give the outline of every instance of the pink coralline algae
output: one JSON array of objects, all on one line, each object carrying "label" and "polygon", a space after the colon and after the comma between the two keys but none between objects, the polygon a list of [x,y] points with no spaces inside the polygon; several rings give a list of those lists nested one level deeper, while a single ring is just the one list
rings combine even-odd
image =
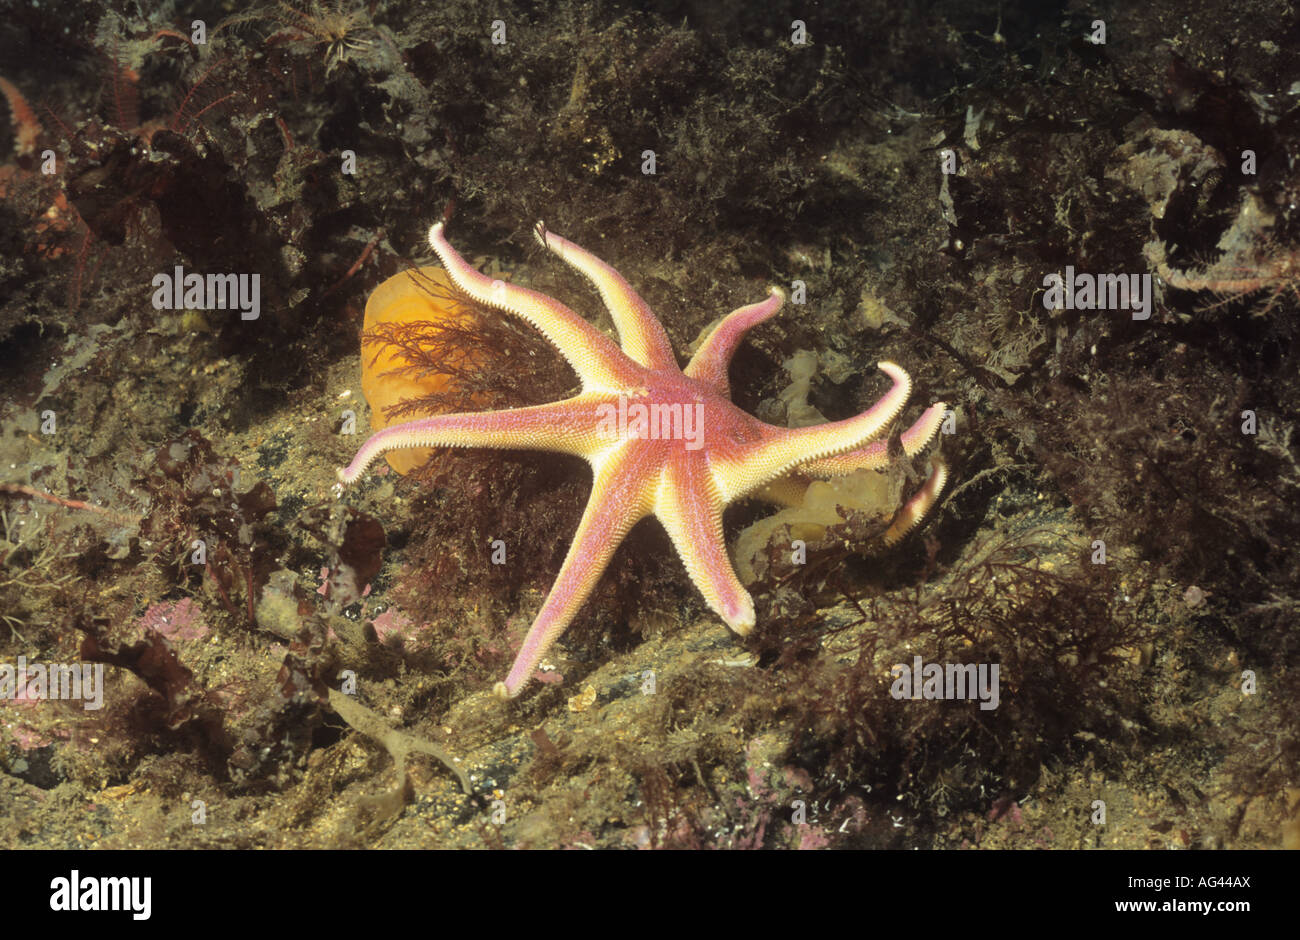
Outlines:
[{"label": "pink coralline algae", "polygon": [[391,608],[374,617],[371,622],[378,638],[381,643],[387,643],[392,642],[403,646],[414,633],[417,626],[411,618],[395,608]]},{"label": "pink coralline algae", "polygon": [[[0,698],[0,707],[7,706],[9,710],[0,714],[0,726],[10,737],[20,750],[27,751],[42,748],[52,743],[55,737],[66,739],[71,735],[68,730],[60,728],[47,731],[42,731],[34,724],[28,722],[25,718],[31,718],[33,722],[37,718],[32,710],[40,708],[44,703],[42,698],[29,696],[27,687],[21,687],[12,700]],[[1,741],[5,735],[0,735]]]},{"label": "pink coralline algae", "polygon": [[208,634],[209,628],[203,617],[201,609],[191,598],[183,598],[177,601],[165,601],[151,605],[140,619],[139,625],[147,630],[155,632],[174,642],[200,640]]}]

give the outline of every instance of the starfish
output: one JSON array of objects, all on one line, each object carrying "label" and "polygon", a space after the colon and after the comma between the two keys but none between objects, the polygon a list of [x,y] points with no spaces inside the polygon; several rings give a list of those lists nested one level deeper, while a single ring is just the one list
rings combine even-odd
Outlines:
[{"label": "starfish", "polygon": [[[618,344],[568,307],[542,293],[488,278],[472,267],[449,245],[441,222],[432,226],[428,239],[455,287],[477,302],[516,315],[540,331],[576,372],[582,387],[571,398],[535,406],[484,412],[443,414],[391,426],[371,436],[337,477],[344,484],[354,483],[385,452],[399,448],[467,447],[538,450],[580,456],[592,466],[592,492],[562,567],[505,680],[493,688],[503,699],[516,697],[592,591],[621,541],[639,520],[653,514],[663,524],[690,577],[710,607],[736,634],[747,636],[755,626],[754,602],[735,574],[723,540],[722,516],[725,505],[751,494],[779,503],[794,504],[810,479],[885,467],[890,461],[888,433],[911,393],[908,373],[890,361],[877,364],[894,384],[872,408],[849,419],[793,430],[763,423],[730,401],[728,365],[745,332],[777,314],[786,295],[772,286],[765,300],[734,310],[709,334],[686,367],[680,369],[664,329],[647,304],[611,266],[575,244],[536,225],[537,240],[594,283],[621,339]],[[936,501],[947,475],[937,457],[928,480],[894,519],[884,539],[890,545],[921,520]],[[929,407],[911,428],[900,435],[902,451],[911,457],[926,447],[943,421],[944,404]]]}]

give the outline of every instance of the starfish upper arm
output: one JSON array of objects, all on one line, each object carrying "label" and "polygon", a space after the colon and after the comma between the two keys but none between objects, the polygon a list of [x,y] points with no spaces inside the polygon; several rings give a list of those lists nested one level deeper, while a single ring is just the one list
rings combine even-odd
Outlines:
[{"label": "starfish upper arm", "polygon": [[705,340],[684,370],[684,374],[707,384],[722,394],[729,394],[728,365],[742,338],[748,330],[774,316],[784,303],[785,293],[781,288],[774,286],[769,289],[769,297],[763,301],[736,309],[726,316]]},{"label": "starfish upper arm", "polygon": [[470,265],[450,244],[443,233],[443,223],[439,222],[430,228],[429,241],[455,286],[478,302],[519,316],[537,329],[556,347],[577,373],[585,388],[614,389],[626,384],[627,358],[613,341],[565,305],[541,293],[487,277]]},{"label": "starfish upper arm", "polygon": [[548,231],[540,220],[533,230],[539,242],[565,262],[586,276],[596,287],[617,328],[624,353],[642,366],[655,369],[676,368],[676,360],[664,329],[645,302],[613,267],[571,241]]}]

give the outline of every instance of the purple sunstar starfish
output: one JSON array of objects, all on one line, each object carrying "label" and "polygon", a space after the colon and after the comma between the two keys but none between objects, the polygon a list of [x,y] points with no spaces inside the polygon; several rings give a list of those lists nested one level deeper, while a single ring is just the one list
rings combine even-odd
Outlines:
[{"label": "purple sunstar starfish", "polygon": [[[596,585],[618,545],[637,521],[653,513],[664,525],[691,578],[713,611],[736,633],[748,636],[755,623],[754,603],[732,569],[723,540],[722,513],[726,504],[752,493],[777,503],[796,504],[809,479],[886,466],[889,461],[886,434],[906,403],[912,386],[906,371],[889,361],[877,364],[894,381],[890,390],[870,410],[850,419],[792,430],[767,424],[737,408],[729,399],[728,364],[745,332],[778,312],[785,292],[773,286],[766,300],[734,310],[707,338],[684,370],[678,365],[664,329],[645,302],[614,269],[589,252],[537,225],[537,240],[594,283],[617,328],[622,348],[569,308],[545,294],[490,279],[473,268],[446,241],[441,223],[433,225],[428,238],[455,286],[476,301],[521,317],[541,332],[571,365],[581,381],[581,391],[566,400],[520,409],[440,415],[391,426],[373,435],[337,475],[345,485],[356,481],[376,458],[392,449],[448,446],[541,450],[581,456],[593,466],[593,489],[565,561],[507,676],[494,690],[502,697],[515,697]],[[934,504],[946,480],[946,468],[936,458],[930,478],[894,519],[884,538],[890,545],[918,522]],[[944,405],[935,403],[900,437],[905,454],[914,455],[930,442],[943,419]]]}]

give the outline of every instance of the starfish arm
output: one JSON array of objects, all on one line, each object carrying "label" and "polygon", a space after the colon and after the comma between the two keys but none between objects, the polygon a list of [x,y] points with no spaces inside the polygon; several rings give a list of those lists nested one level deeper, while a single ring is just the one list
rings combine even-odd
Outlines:
[{"label": "starfish arm", "polygon": [[516,315],[532,325],[556,348],[577,373],[584,387],[611,390],[629,384],[631,364],[613,341],[565,305],[543,294],[485,276],[468,263],[450,244],[443,233],[443,223],[439,222],[430,228],[429,241],[455,286],[475,301]]},{"label": "starfish arm", "polygon": [[[839,455],[824,458],[799,465],[798,472],[813,477],[830,477],[847,475],[861,469],[880,469],[888,463],[888,441],[878,441]],[[914,424],[900,435],[902,447],[907,457],[912,457],[924,450],[931,442],[942,424],[946,409],[945,403],[936,403],[926,410]]]},{"label": "starfish arm", "polygon": [[713,476],[725,504],[751,492],[764,484],[805,464],[856,449],[879,437],[897,417],[912,390],[910,379],[905,371],[891,362],[881,362],[877,365],[893,379],[894,385],[872,408],[853,418],[799,429],[772,429],[756,444],[738,446],[732,455],[720,455],[713,463]]},{"label": "starfish arm", "polygon": [[773,285],[766,300],[739,308],[728,314],[708,336],[692,358],[684,371],[687,376],[703,382],[722,394],[729,394],[728,366],[735,351],[747,331],[772,317],[779,311],[785,300],[785,291]]},{"label": "starfish arm", "polygon": [[891,546],[898,542],[924,519],[936,503],[948,477],[948,468],[941,458],[936,456],[931,459],[931,474],[923,486],[899,511],[882,537],[885,544]]},{"label": "starfish arm", "polygon": [[[753,494],[756,499],[786,508],[802,506],[808,485],[816,478],[844,476],[863,469],[881,469],[889,463],[889,441],[875,441],[863,447],[835,456],[803,464],[793,471],[766,484]],[[945,404],[937,403],[926,410],[914,424],[900,435],[903,450],[907,457],[914,457],[930,444],[942,423],[946,408]]]},{"label": "starfish arm", "polygon": [[340,482],[350,484],[359,479],[372,462],[388,451],[407,448],[466,447],[552,451],[590,458],[609,444],[608,434],[603,431],[602,412],[614,406],[606,394],[582,393],[569,399],[531,407],[484,412],[444,414],[391,426],[372,435],[358,451],[348,466],[337,471]]},{"label": "starfish arm", "polygon": [[617,548],[634,524],[650,512],[651,500],[641,467],[636,467],[627,447],[605,459],[595,471],[592,492],[558,576],[528,632],[505,680],[496,684],[493,691],[501,698],[515,698],[531,677],[551,646],[573,619],[578,610],[590,595]]},{"label": "starfish arm", "polygon": [[785,302],[785,291],[777,287],[770,287],[766,300],[733,309],[708,336],[682,371],[724,395],[731,394],[731,384],[727,377],[727,367],[746,333],[765,320],[771,320]]},{"label": "starfish arm", "polygon": [[722,509],[706,467],[701,464],[696,467],[671,468],[665,475],[656,498],[655,514],[664,526],[690,577],[712,610],[738,635],[748,636],[756,623],[752,598],[739,581],[726,551],[722,526]]},{"label": "starfish arm", "polygon": [[647,304],[631,287],[614,268],[573,242],[548,231],[540,220],[533,230],[539,242],[562,260],[586,276],[597,289],[616,326],[624,353],[640,365],[654,369],[674,369],[678,366],[665,330]]}]

